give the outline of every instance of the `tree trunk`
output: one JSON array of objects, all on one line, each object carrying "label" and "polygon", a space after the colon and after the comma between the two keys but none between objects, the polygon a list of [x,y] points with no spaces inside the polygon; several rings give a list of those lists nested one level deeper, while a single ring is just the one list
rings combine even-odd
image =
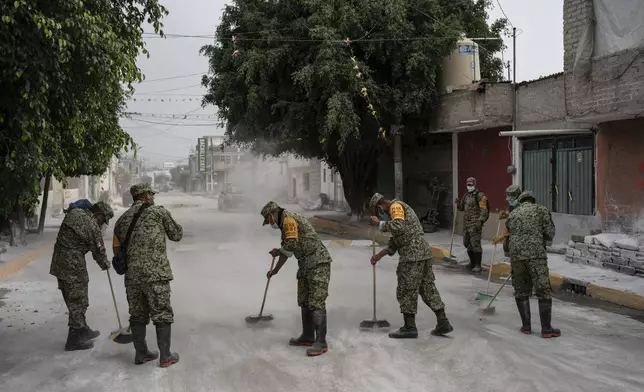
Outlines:
[{"label": "tree trunk", "polygon": [[376,173],[375,169],[377,161],[376,146],[365,143],[355,150],[347,148],[347,153],[341,155],[338,170],[341,176],[346,200],[351,209],[350,215],[356,215],[358,220],[362,219],[366,207],[367,199],[374,188],[376,177]]},{"label": "tree trunk", "polygon": [[49,190],[51,182],[51,173],[48,173],[45,178],[42,202],[38,230],[38,236],[42,236],[44,231],[45,217],[46,217],[48,198]]}]

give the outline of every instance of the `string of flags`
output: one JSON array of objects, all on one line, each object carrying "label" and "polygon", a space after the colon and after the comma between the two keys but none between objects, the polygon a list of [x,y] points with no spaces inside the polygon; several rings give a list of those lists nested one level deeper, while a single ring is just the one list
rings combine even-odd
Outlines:
[{"label": "string of flags", "polygon": [[[364,99],[367,105],[369,112],[375,120],[378,125],[378,133],[380,137],[385,138],[386,136],[386,130],[381,124],[374,106],[369,96],[368,89],[363,83],[360,90],[360,94]],[[353,69],[355,72],[355,76],[359,81],[363,81],[363,76],[359,64],[353,51],[351,45],[351,40],[347,37],[344,42],[350,53],[350,58],[353,65]]]},{"label": "string of flags", "polygon": [[215,119],[219,118],[215,115],[193,114],[168,114],[146,113],[141,113],[135,112],[137,113],[126,113],[127,115],[139,117],[139,116],[143,117],[164,118],[199,119]]},{"label": "string of flags", "polygon": [[131,101],[138,102],[201,102],[203,98],[196,98],[198,97],[190,98],[186,97],[180,98],[171,98],[166,97],[162,98],[132,98]]}]

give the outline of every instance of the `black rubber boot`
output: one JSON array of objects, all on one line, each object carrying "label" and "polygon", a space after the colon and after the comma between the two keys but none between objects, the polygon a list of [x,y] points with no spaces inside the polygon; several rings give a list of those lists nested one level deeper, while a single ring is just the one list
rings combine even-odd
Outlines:
[{"label": "black rubber boot", "polygon": [[307,307],[301,307],[302,330],[303,331],[300,337],[296,338],[291,338],[289,341],[289,345],[294,346],[304,346],[309,347],[313,345],[315,341],[315,334],[313,318],[313,311]]},{"label": "black rubber boot", "polygon": [[443,336],[453,331],[453,328],[446,316],[444,308],[435,312],[437,319],[437,326],[431,332],[432,335],[437,336]]},{"label": "black rubber boot", "polygon": [[473,252],[473,253],[475,260],[475,265],[473,269],[472,268],[472,272],[477,273],[481,272],[482,270],[481,263],[482,265],[482,256],[483,256],[482,252]]},{"label": "black rubber boot", "polygon": [[93,342],[83,340],[83,333],[84,333],[82,329],[74,329],[70,328],[68,334],[67,343],[66,341],[65,350],[66,351],[87,350],[93,348]]},{"label": "black rubber boot", "polygon": [[550,338],[557,337],[561,336],[561,332],[559,329],[553,328],[551,324],[552,308],[552,299],[539,299],[539,311],[541,322],[541,334],[543,338]]},{"label": "black rubber boot", "polygon": [[172,365],[179,362],[179,354],[170,352],[171,340],[171,324],[167,323],[157,323],[156,326],[157,341],[160,353],[160,367],[164,368]]},{"label": "black rubber boot", "polygon": [[531,317],[530,304],[529,297],[520,297],[515,299],[517,306],[522,322],[522,326],[520,329],[521,332],[525,334],[531,334]]},{"label": "black rubber boot", "polygon": [[399,329],[398,331],[392,332],[388,334],[389,337],[395,339],[416,339],[418,336],[418,331],[415,322],[415,314],[403,314],[404,320],[404,326]]},{"label": "black rubber boot", "polygon": [[81,332],[81,340],[86,341],[92,340],[100,336],[100,332],[99,331],[90,329],[89,326],[85,326],[84,328],[80,330]]},{"label": "black rubber boot", "polygon": [[156,352],[149,351],[146,341],[146,325],[142,323],[132,323],[130,324],[133,339],[133,343],[136,351],[134,361],[135,365],[140,365],[157,359],[160,355]]},{"label": "black rubber boot", "polygon": [[475,253],[471,251],[468,250],[467,253],[470,261],[469,268],[471,270],[476,267],[476,262]]},{"label": "black rubber boot", "polygon": [[307,349],[307,356],[318,356],[322,354],[327,352],[328,349],[326,340],[327,326],[327,319],[326,310],[319,309],[315,309],[312,313],[313,324],[315,329],[316,338],[314,343],[311,347]]}]

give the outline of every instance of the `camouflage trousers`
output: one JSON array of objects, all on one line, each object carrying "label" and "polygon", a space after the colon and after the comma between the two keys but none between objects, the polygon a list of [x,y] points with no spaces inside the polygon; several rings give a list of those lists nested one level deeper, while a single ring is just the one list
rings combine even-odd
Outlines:
[{"label": "camouflage trousers", "polygon": [[531,295],[534,287],[537,299],[551,299],[551,287],[547,259],[532,259],[516,261],[511,260],[511,266],[512,282],[515,292],[515,298],[528,297]]},{"label": "camouflage trousers", "polygon": [[297,286],[297,298],[298,306],[303,307],[307,307],[311,309],[326,309],[325,303],[328,296],[328,288],[330,280],[331,268],[331,263],[316,264],[318,265],[303,273],[298,273]]},{"label": "camouflage trousers", "polygon": [[154,324],[163,323],[174,323],[173,312],[171,304],[171,290],[169,281],[158,281],[160,282],[138,283],[130,283],[126,284],[126,293],[129,306],[130,319],[130,323],[142,323],[147,325],[151,319]]},{"label": "camouflage trousers", "polygon": [[81,329],[87,327],[86,318],[86,311],[89,305],[88,296],[88,282],[69,282],[58,279],[58,287],[62,294],[66,305],[68,309],[68,328]]},{"label": "camouflage trousers", "polygon": [[470,226],[466,225],[464,230],[463,237],[463,243],[469,252],[482,253],[481,239],[482,233],[482,227],[478,225]]},{"label": "camouflage trousers", "polygon": [[429,260],[422,260],[424,261],[399,262],[397,268],[397,274],[398,284],[396,293],[400,308],[402,314],[416,314],[419,293],[424,302],[435,312],[445,308],[435,284],[435,277]]}]

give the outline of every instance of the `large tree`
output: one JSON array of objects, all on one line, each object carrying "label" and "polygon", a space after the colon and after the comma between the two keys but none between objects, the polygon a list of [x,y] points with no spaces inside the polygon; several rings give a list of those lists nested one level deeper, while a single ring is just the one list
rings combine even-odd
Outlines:
[{"label": "large tree", "polygon": [[[506,25],[503,19],[488,27],[486,10],[491,1],[415,0],[234,0],[225,9],[216,33],[216,43],[202,48],[202,53],[209,57],[211,73],[202,80],[209,89],[203,104],[216,104],[221,120],[227,124],[227,143],[250,145],[260,152],[277,155],[287,152],[323,160],[342,175],[346,198],[353,210],[359,210],[376,180],[375,172],[377,157],[391,147],[392,129],[404,124],[406,132],[421,132],[429,127],[432,111],[440,97],[437,81],[442,59],[452,51],[461,36],[498,38]],[[501,63],[492,54],[502,48],[502,41],[487,41],[481,57],[484,76],[493,79],[501,75]]]},{"label": "large tree", "polygon": [[7,216],[17,203],[32,206],[38,196],[40,179],[45,175],[53,175],[60,179],[70,176],[102,174],[115,154],[133,144],[131,137],[120,127],[119,120],[134,82],[143,78],[136,64],[139,53],[146,53],[142,36],[142,25],[147,22],[161,35],[161,21],[168,11],[155,0],[15,0],[0,3],[0,116],[0,217]]}]

